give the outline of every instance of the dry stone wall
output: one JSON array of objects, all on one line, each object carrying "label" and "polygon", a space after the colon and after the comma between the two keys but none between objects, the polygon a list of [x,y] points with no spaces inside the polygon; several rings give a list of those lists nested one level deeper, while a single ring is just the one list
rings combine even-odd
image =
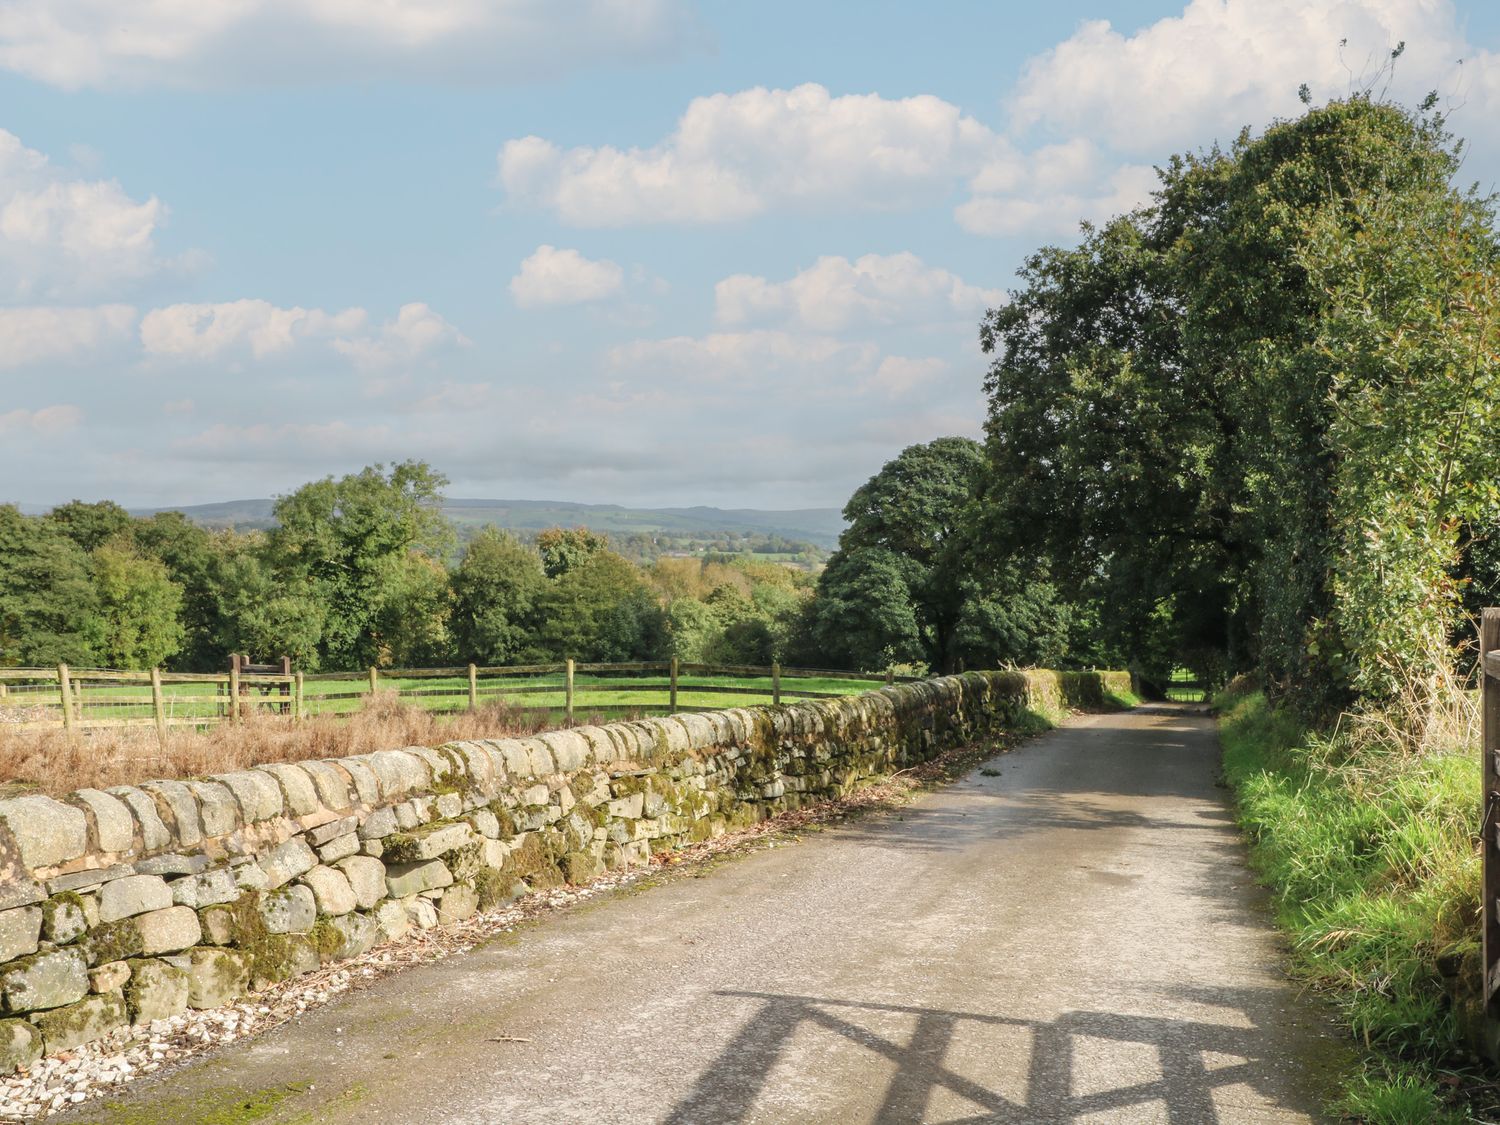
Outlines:
[{"label": "dry stone wall", "polygon": [[0,1073],[120,1028],[222,1003],[420,928],[458,921],[534,889],[585,881],[609,868],[638,864],[681,842],[704,839],[814,800],[844,794],[869,780],[1024,720],[1028,712],[1103,701],[1104,692],[1129,688],[1123,673],[966,673],[840,699],[699,713],[550,732],[534,737],[395,749],[333,760],[271,765],[223,775],[0,801]]}]

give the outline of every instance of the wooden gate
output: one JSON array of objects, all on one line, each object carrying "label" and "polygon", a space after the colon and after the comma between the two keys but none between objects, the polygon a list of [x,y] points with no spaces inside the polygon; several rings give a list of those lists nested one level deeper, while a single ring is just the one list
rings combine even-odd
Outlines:
[{"label": "wooden gate", "polygon": [[1486,608],[1482,612],[1479,636],[1479,660],[1481,689],[1482,757],[1482,816],[1480,833],[1482,860],[1482,943],[1485,1022],[1484,1033],[1486,1054],[1493,1060],[1500,1061],[1500,970],[1500,902],[1500,821],[1497,817],[1500,803],[1500,608]]}]

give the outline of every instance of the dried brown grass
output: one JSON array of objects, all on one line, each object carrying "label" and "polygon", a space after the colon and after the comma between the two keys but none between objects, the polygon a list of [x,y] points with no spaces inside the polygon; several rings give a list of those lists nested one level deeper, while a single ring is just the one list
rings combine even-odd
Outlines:
[{"label": "dried brown grass", "polygon": [[524,709],[489,700],[475,711],[439,714],[383,694],[370,698],[360,710],[346,717],[317,716],[298,723],[273,715],[256,715],[234,724],[220,724],[202,732],[184,728],[169,729],[162,746],[152,725],[110,728],[71,733],[58,729],[31,729],[0,725],[0,796],[36,792],[58,795],[78,788],[133,784],[148,780],[193,777],[244,769],[254,765],[330,758],[414,745],[434,746],[451,740],[506,737],[534,733],[553,725],[548,711]]}]

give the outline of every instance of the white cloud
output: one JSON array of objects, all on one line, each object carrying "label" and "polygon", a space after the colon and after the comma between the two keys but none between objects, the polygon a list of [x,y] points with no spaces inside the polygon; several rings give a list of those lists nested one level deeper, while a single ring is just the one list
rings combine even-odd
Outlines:
[{"label": "white cloud", "polygon": [[972,233],[988,235],[1026,235],[1039,238],[1073,233],[1081,221],[1099,222],[1145,204],[1160,183],[1153,167],[1126,163],[1111,169],[1102,155],[1086,140],[1048,147],[1026,158],[999,162],[987,166],[973,179],[971,198],[955,208],[955,217],[961,226]]},{"label": "white cloud", "polygon": [[872,344],[847,341],[828,336],[796,334],[782,331],[761,330],[745,332],[715,333],[700,337],[681,336],[654,340],[638,340],[611,348],[606,355],[608,365],[617,371],[631,371],[647,377],[668,376],[716,382],[751,378],[762,381],[779,374],[793,373],[824,381],[847,373],[868,371],[873,367],[879,351]]},{"label": "white cloud", "polygon": [[619,294],[623,285],[623,270],[612,260],[590,260],[574,249],[559,249],[544,243],[521,263],[520,271],[508,284],[515,303],[526,308],[567,305],[601,300]]},{"label": "white cloud", "polygon": [[1458,93],[1458,59],[1467,59],[1463,70],[1482,86],[1500,81],[1486,64],[1494,56],[1465,44],[1452,2],[1437,0],[1190,0],[1180,16],[1162,19],[1127,37],[1105,20],[1086,20],[1071,37],[1029,62],[1011,101],[1014,124],[1099,137],[1118,151],[1163,156],[1172,148],[1231,139],[1242,125],[1261,126],[1271,115],[1296,115],[1298,85],[1307,81],[1318,99],[1343,95],[1369,81],[1399,41],[1409,44],[1395,71],[1396,92],[1411,100],[1434,88],[1445,94]]},{"label": "white cloud", "polygon": [[219,423],[174,443],[174,449],[187,457],[230,462],[275,462],[305,459],[311,450],[322,463],[336,463],[341,459],[371,461],[391,458],[391,449],[401,440],[391,426],[384,424],[358,425],[338,420],[330,422],[234,425]]},{"label": "white cloud", "polygon": [[892,355],[883,358],[870,382],[870,386],[892,397],[897,397],[908,394],[920,387],[941,378],[949,369],[948,361],[934,357],[916,358]]},{"label": "white cloud", "polygon": [[474,82],[507,82],[543,78],[599,62],[644,60],[671,56],[699,39],[691,9],[684,0],[581,0],[563,5],[534,0],[153,0],[122,7],[117,0],[7,0],[0,4],[0,66],[60,87],[177,86],[219,87],[240,84],[401,78]]},{"label": "white cloud", "polygon": [[111,344],[123,343],[129,340],[136,321],[135,309],[127,305],[106,305],[95,307],[37,307],[0,308],[0,368],[10,368],[82,357]]},{"label": "white cloud", "polygon": [[915,254],[906,252],[889,255],[867,254],[853,261],[839,256],[820,257],[814,264],[784,282],[772,282],[763,277],[742,274],[725,278],[715,286],[716,316],[721,323],[736,325],[771,318],[790,319],[817,331],[837,331],[855,324],[919,323],[970,316],[1004,301],[1004,290],[976,287],[947,270],[928,266]]},{"label": "white cloud", "polygon": [[0,128],[0,296],[6,290],[23,299],[93,291],[149,275],[160,267],[154,237],[167,211],[155,196],[143,202],[130,198],[117,181],[72,179],[55,167],[44,154],[24,146],[17,136]]},{"label": "white cloud", "polygon": [[789,90],[757,88],[693,99],[670,137],[650,148],[579,147],[565,150],[535,135],[506,143],[499,157],[499,179],[513,201],[553,209],[565,222],[583,227],[657,222],[702,223],[742,220],[780,204],[812,209],[889,208],[942,197],[958,178],[979,169],[998,143],[994,133],[953,105],[929,94],[894,100],[872,94],[833,97],[824,86],[808,83]]},{"label": "white cloud", "polygon": [[53,436],[75,429],[82,419],[82,411],[72,404],[61,404],[33,410],[18,409],[0,414],[0,434],[21,436],[28,435]]},{"label": "white cloud", "polygon": [[411,303],[401,307],[396,319],[371,330],[367,311],[356,306],[336,312],[298,307],[282,308],[260,299],[244,299],[228,302],[173,305],[149,311],[141,321],[140,338],[147,355],[182,360],[202,360],[237,354],[262,359],[287,352],[303,343],[320,341],[361,366],[373,367],[412,360],[443,346],[468,342],[453,326],[424,303]]}]

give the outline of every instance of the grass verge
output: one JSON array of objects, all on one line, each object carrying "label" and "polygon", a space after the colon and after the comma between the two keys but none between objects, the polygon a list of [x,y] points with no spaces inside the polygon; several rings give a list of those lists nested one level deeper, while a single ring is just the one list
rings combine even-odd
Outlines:
[{"label": "grass verge", "polygon": [[1295,973],[1330,999],[1347,1027],[1367,1053],[1363,1071],[1350,1077],[1336,1110],[1349,1120],[1396,1125],[1492,1120],[1500,1100],[1471,1050],[1479,997],[1479,760],[1470,746],[1413,754],[1388,744],[1311,731],[1269,705],[1259,692],[1218,698],[1225,777],[1237,796],[1240,821],[1251,842],[1255,866],[1272,890],[1279,921],[1292,938]]}]

